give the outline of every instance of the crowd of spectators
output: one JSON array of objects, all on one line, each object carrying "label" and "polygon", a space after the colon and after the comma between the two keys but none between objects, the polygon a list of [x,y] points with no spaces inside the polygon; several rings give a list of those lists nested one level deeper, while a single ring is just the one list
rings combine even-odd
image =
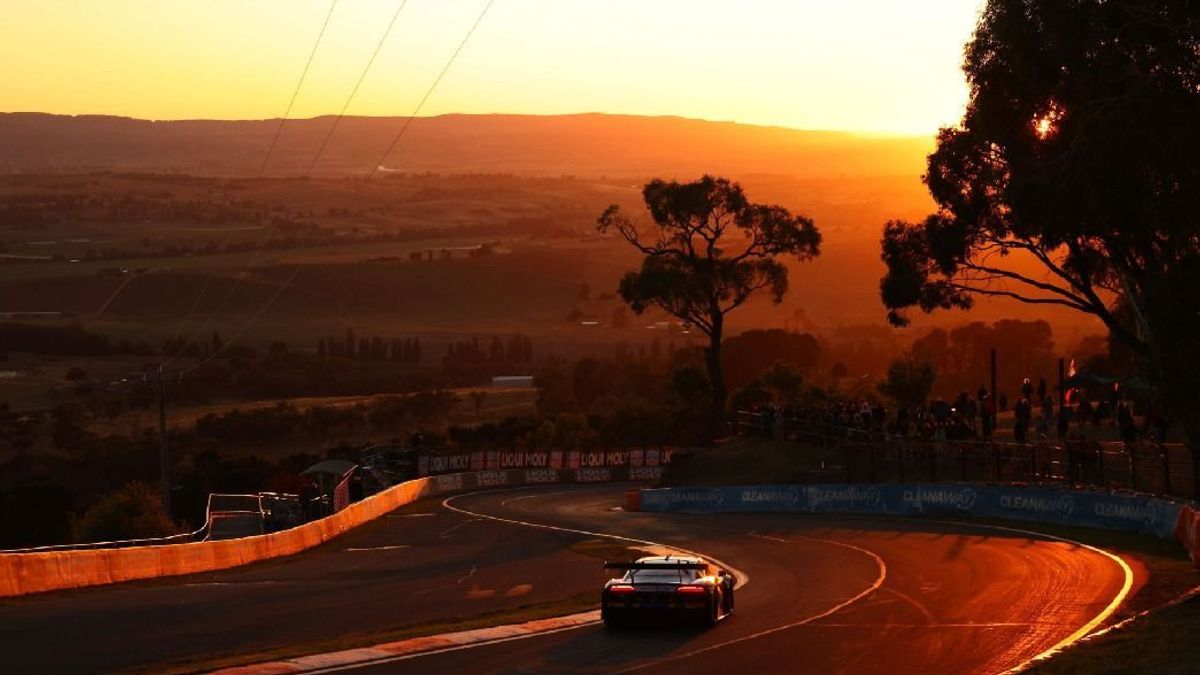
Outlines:
[{"label": "crowd of spectators", "polygon": [[[996,397],[982,384],[975,393],[964,391],[950,401],[938,397],[924,404],[899,407],[893,414],[881,402],[864,399],[829,399],[814,403],[804,402],[787,406],[769,405],[753,408],[749,424],[756,425],[764,435],[780,438],[792,433],[888,440],[905,439],[991,442],[995,437],[997,414],[1008,410],[1009,400],[1005,392]],[[1079,390],[1068,390],[1065,405],[1058,405],[1056,389],[1049,390],[1043,377],[1036,385],[1027,377],[1021,384],[1011,415],[1012,442],[1023,444],[1056,440],[1061,442],[1085,440],[1106,423],[1116,429],[1120,439],[1131,444],[1143,439],[1165,443],[1171,422],[1158,404],[1148,404],[1139,424],[1132,404],[1121,385],[1115,385],[1107,396],[1090,399]]]}]

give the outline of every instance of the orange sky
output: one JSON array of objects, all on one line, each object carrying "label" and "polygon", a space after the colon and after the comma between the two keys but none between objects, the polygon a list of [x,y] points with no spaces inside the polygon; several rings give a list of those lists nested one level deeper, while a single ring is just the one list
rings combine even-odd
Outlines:
[{"label": "orange sky", "polygon": [[[738,0],[496,0],[479,29],[420,114],[456,112],[556,113],[601,112],[681,116],[810,129],[926,134],[959,119],[967,94],[960,67],[962,48],[976,20],[981,0]],[[276,117],[282,114],[329,6],[329,0],[41,0],[7,5],[0,35],[0,111],[100,113],[159,119]],[[409,0],[348,112],[363,115],[409,115],[487,0]],[[338,112],[400,0],[340,0],[292,114],[293,118]]]}]

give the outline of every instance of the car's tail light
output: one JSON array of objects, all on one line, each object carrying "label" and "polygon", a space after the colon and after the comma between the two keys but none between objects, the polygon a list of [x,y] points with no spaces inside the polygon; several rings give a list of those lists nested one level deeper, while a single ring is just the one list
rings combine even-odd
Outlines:
[{"label": "car's tail light", "polygon": [[618,584],[609,587],[609,593],[633,593],[635,590],[632,585],[624,584]]},{"label": "car's tail light", "polygon": [[705,587],[700,585],[679,585],[676,590],[677,593],[688,594],[702,594],[706,592]]}]

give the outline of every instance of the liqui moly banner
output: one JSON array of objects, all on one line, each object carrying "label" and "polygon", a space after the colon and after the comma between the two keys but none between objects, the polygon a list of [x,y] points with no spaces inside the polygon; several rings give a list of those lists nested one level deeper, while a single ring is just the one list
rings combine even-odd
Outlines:
[{"label": "liqui moly banner", "polygon": [[513,469],[542,468],[557,470],[566,469],[599,468],[658,467],[670,462],[671,450],[664,448],[636,449],[575,450],[564,451],[546,450],[509,450],[497,449],[445,454],[420,454],[417,458],[418,475],[424,476],[466,471],[497,471]]}]

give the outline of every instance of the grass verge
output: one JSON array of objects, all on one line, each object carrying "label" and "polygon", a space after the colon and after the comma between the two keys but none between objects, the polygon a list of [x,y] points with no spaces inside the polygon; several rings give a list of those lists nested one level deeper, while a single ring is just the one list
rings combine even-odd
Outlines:
[{"label": "grass verge", "polygon": [[1194,597],[1188,600],[1141,617],[1121,628],[1084,641],[1056,656],[1031,668],[1028,672],[1051,675],[1074,673],[1105,674],[1154,673],[1155,675],[1193,673],[1200,669],[1200,598]]}]

